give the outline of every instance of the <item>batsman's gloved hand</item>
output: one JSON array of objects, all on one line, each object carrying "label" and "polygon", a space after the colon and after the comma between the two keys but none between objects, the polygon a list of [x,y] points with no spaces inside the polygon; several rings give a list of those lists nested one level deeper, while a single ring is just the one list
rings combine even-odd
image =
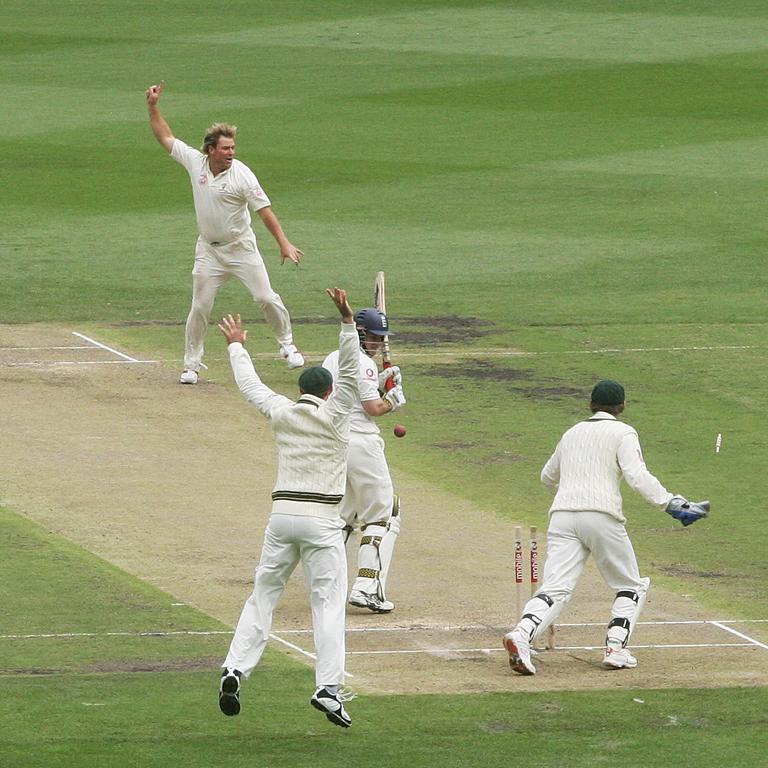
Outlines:
[{"label": "batsman's gloved hand", "polygon": [[378,375],[378,389],[382,392],[386,391],[387,385],[387,381],[391,378],[395,386],[399,386],[402,385],[402,375],[399,366],[391,366],[385,369]]},{"label": "batsman's gloved hand", "polygon": [[676,495],[669,502],[665,510],[670,515],[681,522],[683,526],[688,526],[700,519],[708,516],[710,508],[710,501],[693,502],[689,501],[682,496]]},{"label": "batsman's gloved hand", "polygon": [[394,411],[406,404],[406,400],[402,386],[398,385],[393,388],[384,394],[383,398],[389,402],[391,406],[391,410]]}]

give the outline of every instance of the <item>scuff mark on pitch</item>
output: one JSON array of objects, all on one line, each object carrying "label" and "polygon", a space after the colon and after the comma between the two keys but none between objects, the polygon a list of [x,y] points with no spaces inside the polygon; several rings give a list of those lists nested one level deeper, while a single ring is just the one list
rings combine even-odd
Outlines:
[{"label": "scuff mark on pitch", "polygon": [[[455,386],[458,379],[464,379],[474,382],[489,382],[503,384],[509,384],[508,391],[534,400],[548,400],[564,398],[572,398],[582,400],[588,398],[588,391],[575,387],[559,384],[560,379],[542,379],[537,377],[537,372],[531,369],[510,367],[486,360],[470,360],[447,365],[441,364],[422,368],[425,375],[451,379]],[[530,384],[521,384],[521,382],[530,382]]]}]

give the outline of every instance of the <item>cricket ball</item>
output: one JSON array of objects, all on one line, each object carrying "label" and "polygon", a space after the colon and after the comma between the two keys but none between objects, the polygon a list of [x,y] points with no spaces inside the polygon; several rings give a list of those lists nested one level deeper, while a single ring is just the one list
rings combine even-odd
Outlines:
[{"label": "cricket ball", "polygon": [[404,437],[406,434],[406,427],[400,424],[396,424],[394,427],[393,432],[396,437]]}]

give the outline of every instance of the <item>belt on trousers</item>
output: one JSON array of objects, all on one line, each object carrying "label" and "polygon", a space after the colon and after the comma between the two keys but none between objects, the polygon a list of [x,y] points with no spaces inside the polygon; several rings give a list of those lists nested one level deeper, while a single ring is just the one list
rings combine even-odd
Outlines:
[{"label": "belt on trousers", "polygon": [[272,493],[273,501],[279,500],[301,502],[311,502],[323,504],[334,505],[340,503],[344,495],[340,494],[326,494],[315,492],[307,492],[283,490],[277,490]]},{"label": "belt on trousers", "polygon": [[205,241],[203,238],[203,242],[204,242],[208,245],[216,247],[225,246],[237,241],[237,240],[241,238],[237,238],[227,241]]}]

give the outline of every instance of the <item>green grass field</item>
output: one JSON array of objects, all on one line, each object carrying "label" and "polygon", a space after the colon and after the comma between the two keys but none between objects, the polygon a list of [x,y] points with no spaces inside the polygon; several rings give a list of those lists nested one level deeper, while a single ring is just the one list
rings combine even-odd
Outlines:
[{"label": "green grass field", "polygon": [[[328,285],[344,285],[357,305],[368,303],[375,271],[387,270],[390,314],[405,372],[409,437],[390,452],[391,463],[506,517],[542,524],[548,501],[537,474],[562,431],[584,414],[584,399],[597,378],[618,378],[628,389],[627,420],[638,428],[649,466],[672,491],[713,500],[713,517],[685,531],[627,494],[630,531],[641,562],[657,583],[695,595],[719,617],[767,619],[764,495],[767,317],[765,194],[768,170],[764,76],[768,59],[768,9],[760,2],[545,0],[507,3],[431,1],[231,2],[221,8],[198,2],[6,2],[4,6],[0,73],[4,236],[0,245],[0,324],[46,322],[77,326],[126,349],[180,366],[195,230],[187,175],[156,144],[147,125],[144,89],[165,78],[162,110],[177,135],[195,145],[210,122],[226,119],[239,125],[238,155],[258,173],[290,238],[307,253],[301,271],[278,267],[275,244],[255,223],[270,275],[294,317],[297,343],[316,359],[329,349],[336,334],[321,292]],[[0,762],[8,766],[185,765],[508,765],[522,759],[544,766],[761,765],[758,730],[765,727],[765,689],[646,691],[613,690],[603,693],[360,697],[351,732],[333,732],[305,716],[311,670],[271,651],[258,675],[270,707],[252,718],[221,719],[210,691],[226,635],[145,636],[139,633],[228,630],[4,510],[0,517]],[[242,287],[233,283],[220,292],[215,312],[243,311],[258,349],[273,351],[263,320]],[[211,377],[230,386],[223,346],[210,335],[207,358]],[[290,393],[294,376],[268,363],[269,377]],[[180,670],[155,672],[152,665],[177,659]],[[20,635],[92,634],[31,640]],[[723,451],[714,454],[715,434],[723,433]]]}]

